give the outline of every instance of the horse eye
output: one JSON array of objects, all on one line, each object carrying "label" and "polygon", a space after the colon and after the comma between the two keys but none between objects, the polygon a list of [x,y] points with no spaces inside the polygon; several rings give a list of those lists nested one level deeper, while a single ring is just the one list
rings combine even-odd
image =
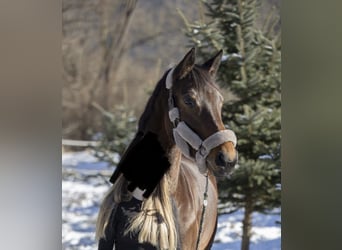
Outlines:
[{"label": "horse eye", "polygon": [[188,96],[185,96],[184,98],[184,102],[187,106],[192,107],[196,106],[195,105],[195,101],[192,97]]}]

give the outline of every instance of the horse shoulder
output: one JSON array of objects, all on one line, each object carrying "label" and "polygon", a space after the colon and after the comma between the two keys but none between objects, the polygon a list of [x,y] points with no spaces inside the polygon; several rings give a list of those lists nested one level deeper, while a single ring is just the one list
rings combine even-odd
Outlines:
[{"label": "horse shoulder", "polygon": [[[175,201],[177,204],[177,211],[179,223],[179,228],[181,237],[181,241],[184,249],[194,249],[197,241],[203,205],[203,198],[205,190],[205,177],[201,174],[199,172],[195,164],[186,160],[182,160],[181,165],[176,193],[175,194]],[[211,239],[216,228],[217,208],[217,191],[215,177],[209,177],[208,190],[208,205],[204,217],[204,226],[202,231],[200,245],[207,246]]]},{"label": "horse shoulder", "polygon": [[210,177],[209,175],[208,197],[208,203],[204,217],[203,230],[201,236],[200,247],[199,249],[210,249],[210,247],[208,248],[208,245],[212,244],[215,236],[217,223],[217,211],[218,197],[217,186],[215,177],[211,175]]}]

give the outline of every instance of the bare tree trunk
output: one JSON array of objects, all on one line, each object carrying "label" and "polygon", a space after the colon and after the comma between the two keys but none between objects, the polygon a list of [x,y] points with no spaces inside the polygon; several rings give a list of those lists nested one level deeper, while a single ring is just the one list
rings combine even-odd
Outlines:
[{"label": "bare tree trunk", "polygon": [[252,224],[251,220],[252,218],[253,206],[253,202],[251,198],[247,196],[245,208],[243,223],[243,232],[242,239],[241,250],[249,250],[250,241]]},{"label": "bare tree trunk", "polygon": [[[110,109],[109,97],[112,92],[112,82],[115,82],[116,75],[120,65],[120,61],[122,57],[126,45],[125,40],[133,12],[136,6],[137,0],[127,0],[121,2],[119,8],[118,7],[119,14],[115,23],[111,23],[110,17],[113,13],[108,13],[108,8],[110,9],[111,0],[110,2],[104,1],[102,3],[103,12],[102,35],[103,57],[102,64],[99,71],[97,79],[98,83],[99,82],[103,81],[103,94],[102,105],[106,110]],[[112,67],[114,61],[115,63],[115,67]],[[102,84],[98,84],[99,87]]]},{"label": "bare tree trunk", "polygon": [[111,110],[110,106],[113,101],[113,87],[125,50],[128,45],[126,33],[129,29],[132,17],[138,0],[101,0],[97,1],[85,0],[63,0],[63,32],[66,37],[63,45],[64,49],[63,52],[65,61],[63,75],[67,83],[63,90],[63,108],[67,108],[69,114],[74,113],[73,118],[67,118],[72,120],[72,126],[68,125],[68,134],[76,135],[76,139],[89,139],[89,135],[94,131],[101,130],[102,123],[98,122],[97,116],[92,105],[93,102],[97,102],[107,110]]}]

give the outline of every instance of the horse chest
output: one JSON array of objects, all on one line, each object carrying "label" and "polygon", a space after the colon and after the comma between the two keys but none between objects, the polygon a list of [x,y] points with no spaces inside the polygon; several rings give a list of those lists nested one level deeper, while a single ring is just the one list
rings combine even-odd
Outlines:
[{"label": "horse chest", "polygon": [[[186,168],[183,172],[179,181],[178,189],[176,193],[175,200],[177,204],[178,223],[181,241],[183,249],[196,249],[196,245],[199,234],[202,213],[204,201],[205,185],[205,177],[192,169]],[[202,224],[202,230],[200,234],[200,240],[199,249],[205,249],[209,243],[215,232],[217,213],[217,195],[215,183],[210,180],[208,184],[208,191],[207,206],[206,206]]]}]

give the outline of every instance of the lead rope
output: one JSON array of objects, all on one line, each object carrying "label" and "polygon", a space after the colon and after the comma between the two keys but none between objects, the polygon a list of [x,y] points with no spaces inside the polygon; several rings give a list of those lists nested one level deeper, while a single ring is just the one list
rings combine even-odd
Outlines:
[{"label": "lead rope", "polygon": [[200,239],[203,227],[204,218],[205,212],[208,202],[207,197],[208,199],[208,171],[205,176],[206,178],[205,193],[204,191],[203,198],[202,211],[200,223],[198,234],[196,246],[196,250],[198,250]]}]

